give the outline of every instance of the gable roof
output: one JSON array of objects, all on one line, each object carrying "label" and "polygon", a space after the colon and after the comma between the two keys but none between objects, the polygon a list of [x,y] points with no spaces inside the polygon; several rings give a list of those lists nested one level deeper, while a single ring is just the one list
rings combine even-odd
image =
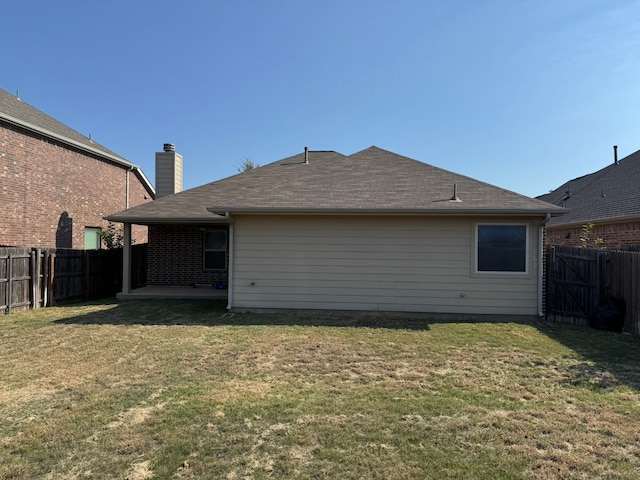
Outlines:
[{"label": "gable roof", "polygon": [[0,88],[0,120],[10,124],[18,126],[24,129],[58,141],[62,143],[100,157],[129,169],[134,170],[145,187],[151,194],[155,193],[153,187],[140,168],[119,155],[69,127],[6,91]]},{"label": "gable roof", "polygon": [[548,224],[549,226],[560,225],[595,223],[619,219],[640,218],[640,150],[596,172],[570,180],[551,192],[537,197],[538,199],[568,208],[569,212],[561,218],[554,218]]},{"label": "gable roof", "polygon": [[[562,214],[564,209],[457,174],[373,146],[348,156],[332,151],[309,151],[307,164],[302,153],[223,179],[169,196],[108,216],[106,220],[134,223],[207,223],[227,213],[336,213],[450,214]],[[454,188],[459,200],[453,202]]]}]

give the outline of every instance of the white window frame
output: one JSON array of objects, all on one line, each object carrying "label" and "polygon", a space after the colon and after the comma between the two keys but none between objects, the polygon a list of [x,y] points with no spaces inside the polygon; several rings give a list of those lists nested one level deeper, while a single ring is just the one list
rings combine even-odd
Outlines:
[{"label": "white window frame", "polygon": [[[530,276],[531,253],[530,252],[530,233],[531,229],[529,223],[525,222],[503,222],[495,221],[493,222],[477,222],[474,227],[473,250],[473,255],[474,275],[483,276],[513,276],[517,277]],[[478,242],[479,236],[479,228],[482,226],[514,226],[525,227],[525,271],[499,271],[479,270],[478,261],[479,263],[479,246]]]},{"label": "white window frame", "polygon": [[[203,263],[203,271],[209,272],[214,271],[226,271],[228,267],[228,263],[227,254],[228,248],[229,236],[227,231],[223,229],[208,229],[203,232],[203,255],[202,259]],[[206,252],[220,252],[221,250],[224,254],[224,268],[206,268]],[[210,233],[222,233],[225,238],[225,243],[223,248],[219,249],[206,249],[206,236]]]}]

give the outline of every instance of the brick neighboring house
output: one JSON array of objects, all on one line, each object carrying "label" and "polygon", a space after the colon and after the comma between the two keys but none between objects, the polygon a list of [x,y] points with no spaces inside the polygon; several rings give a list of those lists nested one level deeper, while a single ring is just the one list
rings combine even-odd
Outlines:
[{"label": "brick neighboring house", "polygon": [[[104,215],[151,201],[155,194],[153,187],[139,167],[0,88],[0,204],[2,208],[0,219],[0,245],[57,248],[100,248],[99,229],[107,226]],[[147,239],[147,228],[137,225],[132,234],[135,243],[145,243]]]},{"label": "brick neighboring house", "polygon": [[581,246],[580,237],[584,226],[590,223],[594,225],[589,234],[591,240],[601,237],[604,246],[609,248],[640,245],[640,150],[622,159],[617,160],[617,148],[614,146],[614,160],[610,165],[596,172],[570,180],[551,192],[536,198],[570,210],[566,215],[552,218],[546,226],[546,245],[558,245]]}]

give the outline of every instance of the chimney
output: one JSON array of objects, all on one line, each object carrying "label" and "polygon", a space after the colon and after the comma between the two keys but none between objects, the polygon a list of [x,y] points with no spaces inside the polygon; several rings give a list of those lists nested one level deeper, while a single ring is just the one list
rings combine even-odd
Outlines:
[{"label": "chimney", "polygon": [[617,145],[615,145],[613,146],[614,152],[614,164],[618,165],[619,161],[618,163],[617,149]]},{"label": "chimney", "polygon": [[158,199],[182,191],[182,175],[183,161],[182,156],[175,151],[175,145],[166,142],[163,147],[163,152],[158,152],[155,154],[156,192],[155,198]]}]

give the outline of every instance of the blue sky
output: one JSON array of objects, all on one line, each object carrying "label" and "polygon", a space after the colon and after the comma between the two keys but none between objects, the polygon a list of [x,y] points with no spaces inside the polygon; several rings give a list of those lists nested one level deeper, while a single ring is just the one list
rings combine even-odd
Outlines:
[{"label": "blue sky", "polygon": [[235,174],[244,157],[262,165],[310,148],[350,154],[373,145],[530,196],[546,193],[571,178],[598,170],[613,161],[613,144],[617,144],[620,159],[640,148],[640,1],[612,0],[488,0],[484,1],[376,0],[279,0],[195,1],[135,0],[101,2],[25,0],[5,3],[2,8],[0,88],[16,93],[24,100],[138,165],[154,181],[154,154],[168,141],[184,156],[184,189]]}]

